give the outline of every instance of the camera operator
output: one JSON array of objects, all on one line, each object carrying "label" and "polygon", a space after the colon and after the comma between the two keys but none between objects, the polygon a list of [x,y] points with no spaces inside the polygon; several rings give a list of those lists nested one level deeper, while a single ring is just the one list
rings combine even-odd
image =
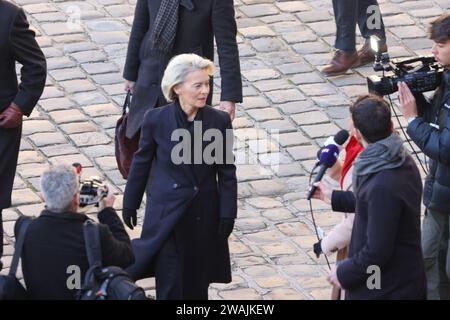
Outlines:
[{"label": "camera operator", "polygon": [[[46,207],[39,216],[33,220],[28,229],[25,238],[22,256],[22,269],[25,282],[30,299],[59,299],[70,300],[76,298],[77,288],[70,288],[68,279],[73,273],[73,268],[80,270],[80,284],[84,279],[84,275],[89,266],[83,233],[83,223],[89,218],[84,214],[78,213],[80,198],[78,176],[72,166],[60,165],[49,169],[42,174],[41,181],[41,189],[46,203]],[[103,265],[111,265],[126,267],[134,262],[130,239],[121,221],[113,207],[115,198],[109,189],[107,196],[100,201],[98,217]],[[15,234],[17,235],[22,222],[28,217],[20,217],[15,226]]]},{"label": "camera operator", "polygon": [[441,83],[430,102],[426,101],[423,95],[413,95],[405,83],[399,83],[399,93],[400,109],[408,123],[407,132],[410,137],[429,159],[429,173],[425,182],[423,202],[427,209],[423,224],[422,244],[428,282],[428,299],[449,299],[450,265],[449,220],[450,210],[450,69],[450,13],[441,16],[431,23],[429,36],[434,42],[432,52],[436,59],[445,69]]},{"label": "camera operator", "polygon": [[[420,206],[422,187],[419,171],[413,160],[403,147],[403,141],[393,130],[389,105],[380,97],[368,95],[360,97],[350,108],[354,137],[365,148],[356,159],[353,165],[353,191],[345,191],[331,190],[330,186],[323,181],[315,184],[317,188],[313,196],[331,205],[334,211],[355,213],[348,258],[339,262],[327,278],[330,283],[346,290],[345,298],[350,300],[359,299],[424,299],[426,295],[426,283],[423,259],[420,244]],[[370,270],[378,269],[375,274]]]}]

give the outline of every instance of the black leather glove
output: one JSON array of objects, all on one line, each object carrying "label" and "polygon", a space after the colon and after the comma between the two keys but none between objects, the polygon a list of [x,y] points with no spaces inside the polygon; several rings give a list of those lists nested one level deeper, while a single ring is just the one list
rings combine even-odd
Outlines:
[{"label": "black leather glove", "polygon": [[135,228],[133,227],[137,225],[137,210],[135,209],[129,209],[123,208],[122,213],[122,217],[125,224],[132,230]]},{"label": "black leather glove", "polygon": [[316,255],[317,258],[319,258],[321,253],[324,253],[322,252],[321,243],[321,239],[320,241],[314,244],[313,246],[313,250]]},{"label": "black leather glove", "polygon": [[229,236],[232,232],[234,226],[235,220],[234,218],[221,218],[219,222],[218,234],[223,237],[228,238]]}]

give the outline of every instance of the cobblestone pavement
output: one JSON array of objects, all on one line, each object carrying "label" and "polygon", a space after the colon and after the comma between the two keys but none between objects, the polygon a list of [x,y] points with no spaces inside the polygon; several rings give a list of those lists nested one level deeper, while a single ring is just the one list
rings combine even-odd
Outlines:
[{"label": "cobblestone pavement", "polygon": [[[316,241],[307,202],[304,195],[318,145],[328,136],[347,126],[348,106],[353,97],[366,92],[365,77],[374,73],[370,65],[355,69],[342,76],[327,79],[318,71],[332,56],[335,29],[330,0],[281,1],[265,0],[235,0],[239,45],[245,97],[233,124],[238,142],[239,213],[235,229],[230,239],[232,256],[233,282],[225,285],[213,284],[210,291],[210,299],[330,299],[330,288],[325,279],[327,267],[323,258],[316,260],[311,245]],[[6,255],[3,259],[7,271],[11,261],[14,221],[21,215],[37,215],[43,206],[38,198],[40,173],[51,163],[65,163],[80,162],[85,167],[84,176],[98,175],[106,178],[118,195],[116,208],[121,209],[122,193],[125,183],[116,168],[113,139],[115,123],[121,112],[120,107],[124,99],[122,71],[136,1],[114,0],[63,1],[59,0],[15,0],[26,12],[38,36],[38,40],[48,60],[48,80],[43,96],[31,116],[25,120],[13,197],[13,207],[4,211],[5,245]],[[389,51],[392,57],[407,57],[416,54],[428,54],[432,44],[426,37],[427,22],[450,8],[450,0],[419,1],[381,0],[380,4],[386,26]],[[327,231],[342,217],[320,203],[313,202],[317,224]],[[154,294],[154,279],[139,282],[150,292]],[[215,98],[216,103],[221,79],[216,77]],[[280,161],[279,167],[272,165],[274,157]],[[132,236],[140,235],[137,229]],[[278,128],[279,134],[272,134]]]}]

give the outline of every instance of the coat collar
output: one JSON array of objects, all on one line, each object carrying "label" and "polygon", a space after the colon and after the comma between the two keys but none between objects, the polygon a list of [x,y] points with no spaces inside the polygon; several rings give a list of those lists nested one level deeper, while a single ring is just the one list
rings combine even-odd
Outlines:
[{"label": "coat collar", "polygon": [[71,212],[66,212],[58,213],[50,211],[46,209],[41,212],[40,216],[62,219],[84,221],[88,219],[88,218],[85,214],[81,213]]}]

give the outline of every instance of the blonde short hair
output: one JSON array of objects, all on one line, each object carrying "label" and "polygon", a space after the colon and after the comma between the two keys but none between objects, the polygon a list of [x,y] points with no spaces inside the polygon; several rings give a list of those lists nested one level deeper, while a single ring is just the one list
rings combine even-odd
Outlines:
[{"label": "blonde short hair", "polygon": [[208,59],[199,56],[195,54],[181,54],[172,58],[168,64],[165,70],[162,80],[161,85],[162,91],[167,101],[171,102],[177,98],[177,95],[174,91],[174,87],[179,84],[184,82],[188,74],[195,71],[202,70],[207,70],[209,75],[212,76],[214,73],[214,66],[213,62]]}]

